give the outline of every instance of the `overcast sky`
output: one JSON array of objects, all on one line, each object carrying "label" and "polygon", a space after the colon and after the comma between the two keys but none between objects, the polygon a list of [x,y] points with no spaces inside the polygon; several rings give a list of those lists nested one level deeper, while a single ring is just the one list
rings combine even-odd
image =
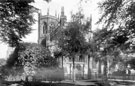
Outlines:
[{"label": "overcast sky", "polygon": [[[95,23],[98,19],[99,15],[98,17],[99,12],[97,6],[97,2],[102,1],[100,0],[84,0],[84,1],[81,5],[80,3],[79,4],[80,0],[53,0],[49,3],[46,2],[42,0],[35,0],[35,3],[31,4],[40,9],[41,9],[42,14],[45,15],[47,14],[47,10],[49,7],[49,13],[50,15],[54,15],[54,17],[56,12],[58,16],[59,15],[60,15],[62,5],[63,7],[64,5],[65,15],[66,15],[68,20],[70,20],[71,12],[73,13],[77,12],[80,5],[82,6],[83,10],[83,14],[84,13],[86,17],[87,17],[91,16],[89,15],[92,14],[92,19],[93,17],[92,22],[93,22],[92,25],[94,26],[92,26],[94,29],[98,26],[96,25],[95,24]],[[26,42],[32,42],[37,43],[38,37],[38,30],[37,32],[38,27],[38,23],[37,22],[31,27],[34,29],[31,34],[30,34],[23,39]],[[9,49],[6,44],[2,43],[0,43],[0,58],[6,58],[7,56],[6,54],[8,49]],[[35,12],[35,16],[34,16],[37,21],[37,15]],[[88,2],[85,2],[86,1]]]}]

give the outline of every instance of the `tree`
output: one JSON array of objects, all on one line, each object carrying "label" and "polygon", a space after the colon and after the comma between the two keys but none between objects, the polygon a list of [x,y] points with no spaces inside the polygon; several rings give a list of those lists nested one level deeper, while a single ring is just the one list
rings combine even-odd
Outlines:
[{"label": "tree", "polygon": [[135,14],[133,10],[135,9],[135,4],[134,6],[135,2],[132,0],[105,0],[105,1],[99,4],[99,8],[100,7],[102,11],[102,15],[98,22],[99,23],[101,23],[102,22],[104,26],[103,28],[107,30],[107,31],[111,31],[112,32],[111,36],[113,37],[115,44],[121,43],[122,44],[128,44],[126,45],[129,49],[129,45],[132,44],[133,44],[133,40],[131,39],[133,39],[135,34],[134,27],[135,26],[134,21],[135,17],[134,14]]},{"label": "tree", "polygon": [[79,56],[85,52],[87,44],[84,33],[85,29],[84,31],[84,26],[82,22],[81,23],[79,19],[76,19],[79,17],[74,16],[74,19],[69,23],[68,24],[66,28],[66,30],[65,28],[62,32],[62,36],[60,36],[58,41],[58,45],[60,48],[66,55],[67,56],[70,58],[72,58],[73,64],[73,82],[75,79],[74,75],[75,63],[75,58]]},{"label": "tree", "polygon": [[134,37],[134,24],[135,26],[134,21],[135,17],[134,15],[134,11],[133,11],[135,7],[134,3],[135,3],[133,0],[106,0],[104,1],[100,3],[99,2],[99,6],[102,12],[102,16],[101,17],[97,23],[99,24],[102,23],[103,25],[102,29],[100,33],[101,36],[99,37],[100,41],[98,42],[103,43],[108,45],[109,44],[110,46],[106,48],[109,49],[109,47],[113,49],[118,48],[122,51],[126,51],[132,48],[131,47],[130,45],[133,45],[133,40],[132,40]]},{"label": "tree", "polygon": [[0,13],[1,11],[0,18],[0,25],[1,23],[0,28],[1,28],[0,31],[0,36],[2,41],[9,44],[9,45],[13,47],[18,45],[21,40],[21,38],[26,37],[24,36],[30,33],[32,29],[31,30],[31,25],[33,24],[35,20],[33,18],[31,9],[34,8],[33,6],[28,3],[30,3],[34,1],[35,0],[20,0],[22,1],[18,0],[1,0],[0,3]]},{"label": "tree", "polygon": [[111,61],[111,64],[115,58],[116,59],[119,55],[119,53],[115,54],[117,53],[115,53],[118,47],[117,46],[118,44],[115,45],[115,42],[113,42],[113,39],[111,35],[112,35],[112,32],[110,31],[105,30],[107,29],[102,29],[100,30],[100,29],[93,33],[94,37],[93,35],[95,41],[96,47],[97,48],[96,51],[95,56],[96,54],[95,59],[103,63],[104,65],[104,72],[103,77],[104,75],[103,79],[105,82],[106,86],[108,86],[109,82],[108,84],[108,77],[107,79],[108,72],[108,68],[109,70],[108,65],[108,61]]},{"label": "tree", "polygon": [[[46,48],[41,45],[34,43],[23,43],[19,44],[19,50],[17,46],[14,51],[7,60],[6,65],[5,64],[3,68],[6,68],[3,71],[3,75],[8,76],[10,73],[6,70],[9,70],[16,74],[19,74],[15,71],[17,71],[21,70],[20,74],[21,73],[23,72],[24,74],[25,72],[26,78],[30,75],[33,76],[36,72],[37,69],[47,67],[45,68],[50,67],[58,67],[58,64],[56,59],[51,56],[51,52]],[[16,53],[17,52],[19,53]]]},{"label": "tree", "polygon": [[[8,46],[15,47],[20,43],[21,39],[27,35],[32,32],[32,28],[31,27],[33,23],[34,25],[35,19],[33,17],[33,12],[37,11],[37,9],[32,9],[34,8],[36,8],[29,3],[31,3],[35,1],[33,0],[0,0],[0,29],[1,27],[0,32],[1,41],[6,43],[10,45]],[[45,0],[44,1],[48,2],[51,0]]]},{"label": "tree", "polygon": [[[33,65],[36,65],[34,66],[41,68],[39,67],[44,67],[57,66],[54,58],[50,56],[52,55],[51,54],[50,51],[41,45],[34,43],[22,43],[21,42],[20,47],[19,51],[16,47],[14,51],[10,56],[7,61],[7,66],[11,67],[14,66],[25,66],[25,64],[30,63]],[[15,53],[18,52],[20,53]]]}]

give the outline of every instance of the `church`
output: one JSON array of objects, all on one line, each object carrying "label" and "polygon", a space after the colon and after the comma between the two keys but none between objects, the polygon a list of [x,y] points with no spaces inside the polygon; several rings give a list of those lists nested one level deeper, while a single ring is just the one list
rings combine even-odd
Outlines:
[{"label": "church", "polygon": [[39,12],[38,19],[38,43],[43,45],[47,47],[47,46],[51,46],[53,39],[52,41],[53,35],[54,34],[59,31],[59,30],[63,28],[67,21],[67,18],[64,13],[64,7],[61,8],[61,13],[60,17],[55,14],[55,16],[49,15],[49,8],[47,14],[48,15],[43,15],[40,13]]},{"label": "church", "polygon": [[[38,15],[38,43],[44,45],[42,46],[48,47],[53,53],[53,50],[57,49],[57,45],[55,45],[56,40],[55,42],[53,39],[53,38],[58,36],[55,36],[55,33],[59,33],[60,31],[60,30],[64,29],[67,24],[68,24],[66,15],[64,13],[64,7],[61,7],[61,14],[62,15],[58,16],[55,14],[54,16],[49,14],[49,9],[46,15],[42,15],[40,12]],[[85,58],[82,60],[81,60],[78,58],[75,59],[75,63],[76,69],[75,68],[76,79],[88,79],[88,77],[89,71],[94,77],[98,74],[99,68],[102,69],[104,68],[98,67],[102,65],[98,63],[100,62],[95,62],[93,58],[88,59],[88,55],[87,57],[86,55],[87,58]],[[72,70],[73,64],[71,59],[67,58],[60,58],[59,60],[60,64],[61,65],[59,66],[64,68],[64,71],[65,79],[72,79]],[[91,71],[87,70],[90,69]]]}]

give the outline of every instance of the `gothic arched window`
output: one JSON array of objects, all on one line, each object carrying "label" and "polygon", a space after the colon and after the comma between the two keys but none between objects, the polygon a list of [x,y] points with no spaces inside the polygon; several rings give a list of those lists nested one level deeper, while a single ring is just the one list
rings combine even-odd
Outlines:
[{"label": "gothic arched window", "polygon": [[45,21],[43,24],[43,33],[47,33],[47,23]]}]

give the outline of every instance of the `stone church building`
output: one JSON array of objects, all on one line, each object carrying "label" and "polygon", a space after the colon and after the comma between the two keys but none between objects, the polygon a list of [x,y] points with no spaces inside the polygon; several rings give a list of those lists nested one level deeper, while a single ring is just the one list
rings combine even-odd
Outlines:
[{"label": "stone church building", "polygon": [[[49,14],[49,9],[46,15],[43,15],[39,13],[38,18],[38,43],[44,45],[46,47],[48,47],[53,50],[56,48],[55,41],[53,40],[52,39],[54,35],[54,33],[60,32],[58,31],[64,29],[64,27],[68,24],[67,22],[67,18],[65,14],[64,13],[64,7],[62,7],[61,10],[61,14],[60,16],[54,15],[56,16],[53,16]],[[98,63],[100,62],[95,62],[93,58],[90,58],[88,63],[88,58],[86,58],[82,60],[81,60],[78,58],[76,58],[75,62],[76,70],[75,68],[76,75],[76,79],[84,79],[86,78],[87,80],[89,72],[88,69],[92,70],[91,71],[90,73],[94,76],[96,76],[96,74],[98,74],[100,64]],[[65,78],[69,79],[73,78],[71,77],[72,75],[72,66],[73,68],[72,60],[67,58],[63,58],[63,63],[62,60],[62,59],[60,59],[61,61],[60,61],[62,66],[61,67],[63,66],[64,68]],[[101,71],[103,71],[102,69]]]},{"label": "stone church building", "polygon": [[43,15],[39,13],[38,20],[38,43],[43,45],[46,46],[50,46],[50,45],[53,40],[51,40],[52,37],[54,33],[58,31],[59,29],[63,29],[62,28],[65,24],[67,19],[64,13],[64,7],[61,8],[61,13],[60,17],[56,15],[55,16],[49,15],[49,11],[48,9],[47,15]]}]

